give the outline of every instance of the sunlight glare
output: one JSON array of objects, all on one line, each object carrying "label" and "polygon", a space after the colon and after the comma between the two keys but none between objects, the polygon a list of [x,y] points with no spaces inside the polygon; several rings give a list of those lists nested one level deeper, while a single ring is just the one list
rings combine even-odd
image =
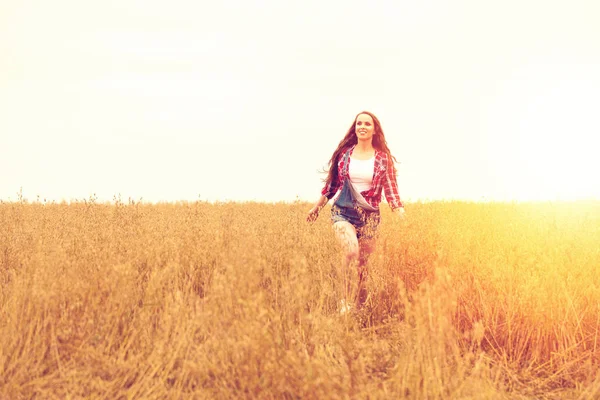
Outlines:
[{"label": "sunlight glare", "polygon": [[600,198],[600,160],[595,156],[600,128],[600,122],[595,105],[600,104],[600,78],[598,74],[579,65],[546,65],[529,65],[503,84],[493,105],[494,111],[489,113],[488,125],[496,138],[489,141],[487,150],[493,175],[503,196],[516,200],[571,200],[588,198]]}]

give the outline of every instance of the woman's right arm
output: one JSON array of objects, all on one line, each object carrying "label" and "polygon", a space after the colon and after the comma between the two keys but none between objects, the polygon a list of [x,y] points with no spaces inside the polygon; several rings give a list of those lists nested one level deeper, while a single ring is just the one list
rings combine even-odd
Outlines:
[{"label": "woman's right arm", "polygon": [[331,179],[327,181],[321,192],[321,196],[314,205],[309,212],[307,217],[307,221],[312,222],[316,220],[322,207],[326,205],[329,200],[334,197],[334,196],[340,188],[340,182],[338,178],[340,165],[339,167],[339,157],[330,165],[330,168],[335,168],[333,171],[335,172],[331,178]]},{"label": "woman's right arm", "polygon": [[308,222],[312,222],[316,220],[322,207],[326,205],[329,199],[326,196],[322,195],[311,209],[308,214],[307,219]]}]

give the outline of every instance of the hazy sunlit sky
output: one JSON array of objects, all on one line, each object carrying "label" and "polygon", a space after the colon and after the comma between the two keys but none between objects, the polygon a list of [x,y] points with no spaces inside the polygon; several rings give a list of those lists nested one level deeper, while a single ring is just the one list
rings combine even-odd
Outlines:
[{"label": "hazy sunlit sky", "polygon": [[152,1],[0,0],[0,200],[15,200],[21,187],[26,199],[69,200],[95,196],[109,202],[116,196],[146,201],[209,200],[314,201],[320,196],[322,169],[360,110],[370,110],[380,118],[391,151],[398,160],[400,196],[407,201],[446,199],[505,200],[600,198],[600,1],[457,0],[391,1]]}]

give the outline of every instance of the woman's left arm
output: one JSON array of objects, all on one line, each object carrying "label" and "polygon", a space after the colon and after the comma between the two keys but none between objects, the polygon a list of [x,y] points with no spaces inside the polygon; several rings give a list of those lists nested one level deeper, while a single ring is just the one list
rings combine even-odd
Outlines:
[{"label": "woman's left arm", "polygon": [[386,199],[391,208],[395,214],[401,216],[399,217],[404,217],[405,210],[399,194],[396,175],[394,174],[394,170],[393,161],[388,154],[386,165],[386,169],[385,173],[383,177],[383,188]]}]

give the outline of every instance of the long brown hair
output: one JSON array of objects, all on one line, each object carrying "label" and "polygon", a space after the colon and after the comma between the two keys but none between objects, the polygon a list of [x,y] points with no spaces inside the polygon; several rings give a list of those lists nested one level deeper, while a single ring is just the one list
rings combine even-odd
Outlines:
[{"label": "long brown hair", "polygon": [[[343,139],[341,140],[329,161],[329,167],[328,174],[325,180],[326,185],[328,185],[332,182],[337,179],[339,158],[344,152],[346,150],[358,142],[355,129],[356,125],[356,120],[360,114],[364,114],[368,115],[373,119],[374,127],[374,133],[372,141],[373,147],[377,150],[386,153],[394,162],[398,162],[396,159],[391,153],[388,147],[381,124],[377,117],[373,113],[366,111],[362,111],[356,115],[352,124]],[[397,172],[394,164],[392,163],[394,175],[395,177]]]}]

